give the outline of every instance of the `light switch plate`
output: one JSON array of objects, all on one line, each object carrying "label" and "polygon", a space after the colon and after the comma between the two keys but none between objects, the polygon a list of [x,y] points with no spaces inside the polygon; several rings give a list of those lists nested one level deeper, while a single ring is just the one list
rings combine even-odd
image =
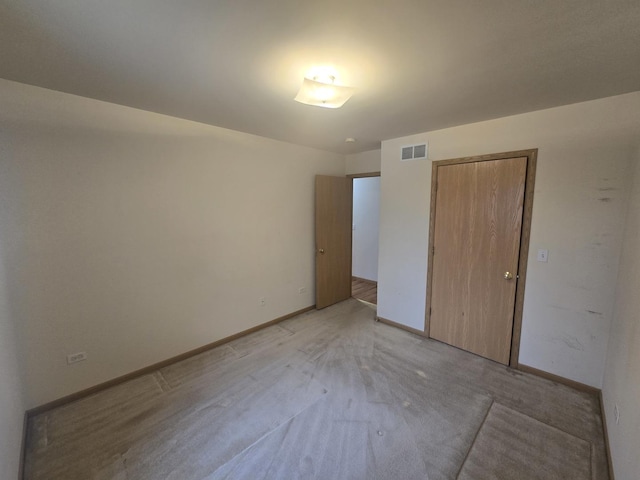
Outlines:
[{"label": "light switch plate", "polygon": [[537,261],[540,262],[548,262],[548,249],[539,249],[537,255]]}]

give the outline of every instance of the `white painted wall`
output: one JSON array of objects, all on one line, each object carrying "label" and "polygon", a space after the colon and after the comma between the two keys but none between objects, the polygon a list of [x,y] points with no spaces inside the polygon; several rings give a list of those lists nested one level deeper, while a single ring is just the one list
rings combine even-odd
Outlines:
[{"label": "white painted wall", "polygon": [[6,284],[6,276],[0,279],[0,337],[0,479],[17,479],[23,424],[23,416],[26,409],[23,393],[24,388],[23,377],[20,373],[17,346],[18,341],[7,303]]},{"label": "white painted wall", "polygon": [[381,172],[381,149],[376,149],[346,156],[346,174],[370,173],[375,172]]},{"label": "white painted wall", "polygon": [[[23,206],[20,222],[23,242],[7,251],[18,272],[8,279],[17,321],[21,326],[25,344],[29,408],[190,350],[314,304],[314,174],[345,175],[345,158],[339,155],[97,101],[0,80],[0,126],[11,144],[10,154],[0,159],[7,181],[18,188],[11,201]],[[66,354],[87,351],[89,360],[67,367]],[[260,307],[259,297],[267,297],[267,306]],[[299,287],[306,287],[306,293],[298,294]]]},{"label": "white painted wall", "polygon": [[354,229],[352,233],[352,275],[358,277],[374,281],[378,280],[378,248],[380,201],[380,177],[353,178],[353,221]]},{"label": "white painted wall", "polygon": [[[419,330],[424,330],[431,168],[430,161],[531,148],[539,148],[520,358],[521,363],[596,387],[601,387],[612,312],[633,148],[640,136],[640,92],[385,141],[382,145],[381,201],[378,310],[380,316]],[[400,146],[429,141],[429,161],[399,162]],[[549,248],[549,264],[537,263],[535,259],[538,248]]]},{"label": "white painted wall", "polygon": [[[10,302],[10,283],[8,279],[9,267],[7,263],[6,247],[11,243],[15,244],[19,242],[19,237],[15,235],[15,210],[17,206],[11,199],[12,184],[8,183],[4,165],[0,163],[0,478],[10,480],[18,478],[18,471],[23,423],[23,416],[26,409],[26,403],[24,397],[24,379],[19,360],[19,341]],[[4,133],[0,131],[0,159],[10,154]]]},{"label": "white painted wall", "polygon": [[0,479],[17,479],[23,424],[23,416],[26,409],[23,378],[18,361],[18,340],[12,319],[7,296],[7,281],[3,267],[0,282]]},{"label": "white painted wall", "polygon": [[[640,467],[640,459],[638,448],[640,444],[640,298],[640,253],[638,249],[640,242],[640,151],[639,149],[634,171],[619,274],[617,284],[617,293],[608,348],[603,390],[603,395],[608,428],[609,439],[616,478],[620,480],[637,478]],[[615,404],[619,407],[620,417],[619,424],[615,424]]]}]

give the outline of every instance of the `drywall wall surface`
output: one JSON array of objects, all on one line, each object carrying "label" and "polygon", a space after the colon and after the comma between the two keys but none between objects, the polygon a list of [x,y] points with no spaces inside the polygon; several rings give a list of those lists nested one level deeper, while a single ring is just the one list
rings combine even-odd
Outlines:
[{"label": "drywall wall surface", "polygon": [[378,248],[379,226],[380,196],[380,177],[353,178],[353,220],[352,243],[352,275],[369,280],[377,281],[378,275]]},{"label": "drywall wall surface", "polygon": [[[8,165],[9,182],[20,187],[15,200],[23,206],[21,248],[11,252],[21,274],[10,281],[18,289],[16,315],[24,330],[29,407],[33,407],[193,349],[314,304],[314,175],[344,175],[344,156],[69,95],[2,81],[0,85],[0,102],[4,97],[14,115],[0,124],[10,138],[13,153],[0,161]],[[86,351],[88,360],[67,366],[66,355]],[[56,108],[64,121],[56,125]],[[23,97],[24,109],[15,107]],[[49,118],[44,125],[37,118]]]},{"label": "drywall wall surface", "polygon": [[379,149],[348,155],[346,157],[346,174],[354,174],[365,173],[380,172],[381,166],[381,150]]},{"label": "drywall wall surface", "polygon": [[[640,411],[638,407],[640,402],[640,295],[640,253],[638,249],[640,242],[640,150],[638,150],[634,172],[619,272],[617,284],[616,299],[608,348],[603,389],[603,396],[611,453],[616,479],[635,479],[640,471],[640,460],[638,449],[640,442]],[[616,421],[615,410],[617,404],[619,412],[619,421]]]},{"label": "drywall wall surface", "polygon": [[[0,479],[17,479],[21,444],[24,413],[26,409],[23,394],[24,387],[21,372],[18,361],[18,338],[7,303],[6,278],[2,277],[0,281]],[[0,275],[5,275],[4,270]]]},{"label": "drywall wall surface", "polygon": [[[632,159],[633,145],[640,132],[640,92],[385,141],[382,145],[381,205],[378,301],[378,315],[416,329],[424,330],[429,217],[432,161],[533,148],[539,148],[520,354],[520,363],[597,387],[601,387],[626,205],[629,169]],[[429,160],[400,161],[401,145],[429,142]],[[549,263],[537,263],[537,249],[549,249]]]},{"label": "drywall wall surface", "polygon": [[[17,244],[20,240],[13,234],[15,226],[13,222],[16,205],[12,200],[12,185],[7,181],[8,177],[4,165],[0,163],[0,479],[18,479],[18,473],[24,413],[26,408],[24,396],[24,388],[22,371],[19,359],[19,338],[9,299],[10,295],[9,288],[6,246],[11,243]],[[9,155],[9,146],[4,134],[0,131],[0,158],[4,158]]]},{"label": "drywall wall surface", "polygon": [[379,237],[378,284],[378,316],[418,330],[424,330],[426,292],[430,181],[431,177],[431,161],[397,162],[397,149],[405,145],[399,140],[390,140],[382,142],[382,162]]}]

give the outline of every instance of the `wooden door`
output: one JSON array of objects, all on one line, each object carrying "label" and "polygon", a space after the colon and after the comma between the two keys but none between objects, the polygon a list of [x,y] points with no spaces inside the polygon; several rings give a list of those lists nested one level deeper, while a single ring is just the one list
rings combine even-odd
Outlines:
[{"label": "wooden door", "polygon": [[509,364],[513,327],[527,167],[527,157],[520,157],[438,166],[437,171],[435,217],[433,241],[430,334],[433,338],[504,364]]},{"label": "wooden door", "polygon": [[315,181],[316,280],[316,308],[320,309],[351,297],[351,260],[352,188],[352,182],[350,178],[317,175]]}]

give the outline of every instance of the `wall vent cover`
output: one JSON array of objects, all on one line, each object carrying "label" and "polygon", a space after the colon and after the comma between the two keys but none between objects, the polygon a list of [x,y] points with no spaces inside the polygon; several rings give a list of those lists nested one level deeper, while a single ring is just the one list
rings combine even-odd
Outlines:
[{"label": "wall vent cover", "polygon": [[404,160],[409,160],[413,159],[413,149],[412,145],[407,147],[403,147],[402,150],[402,154],[401,159]]},{"label": "wall vent cover", "polygon": [[402,147],[401,152],[401,160],[404,161],[420,159],[427,159],[427,144],[421,144],[415,145]]}]

